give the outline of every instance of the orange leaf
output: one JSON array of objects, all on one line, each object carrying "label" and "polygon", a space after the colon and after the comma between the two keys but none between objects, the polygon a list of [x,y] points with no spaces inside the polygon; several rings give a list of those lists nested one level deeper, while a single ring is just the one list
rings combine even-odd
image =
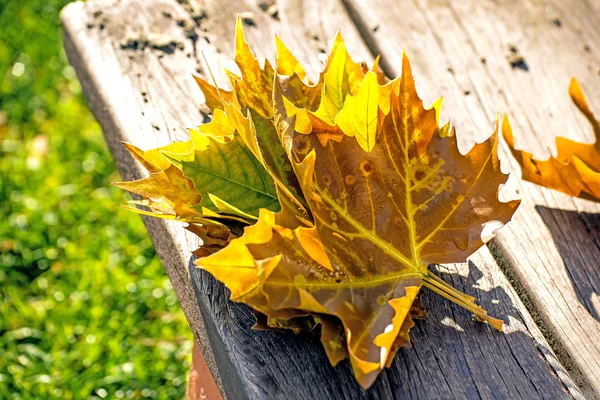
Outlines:
[{"label": "orange leaf", "polygon": [[596,201],[600,201],[600,123],[595,118],[589,107],[578,82],[573,77],[569,89],[569,93],[574,103],[586,117],[592,126],[596,137],[595,143],[591,144],[580,143],[561,137],[556,138],[557,155],[544,160],[535,159],[532,153],[521,150],[516,150],[513,133],[508,117],[504,118],[502,129],[503,135],[513,154],[521,166],[523,179],[567,194],[572,196],[585,198]]}]

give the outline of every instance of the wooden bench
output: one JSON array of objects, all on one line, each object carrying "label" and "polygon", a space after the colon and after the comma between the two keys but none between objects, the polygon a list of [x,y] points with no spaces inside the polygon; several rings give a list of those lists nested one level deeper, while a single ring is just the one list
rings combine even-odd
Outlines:
[{"label": "wooden bench", "polygon": [[[590,142],[593,132],[568,99],[567,88],[571,75],[579,79],[593,108],[600,114],[600,3],[589,0],[526,2],[515,0],[417,0],[410,2],[383,0],[93,0],[71,4],[62,12],[65,50],[78,75],[89,105],[104,129],[107,143],[125,180],[141,178],[142,170],[119,143],[124,140],[146,149],[188,138],[186,128],[202,123],[202,96],[191,74],[207,75],[207,67],[200,55],[203,51],[213,72],[219,72],[233,55],[235,17],[243,12],[247,38],[256,53],[270,57],[274,54],[274,32],[281,36],[312,73],[321,67],[316,53],[328,51],[336,31],[340,28],[355,59],[371,62],[375,54],[382,53],[382,68],[393,77],[400,73],[402,48],[408,51],[421,96],[428,102],[444,94],[444,117],[456,124],[462,150],[489,134],[497,111],[510,113],[518,146],[534,150],[537,155],[548,155],[556,134]],[[228,301],[226,289],[208,274],[193,267],[191,253],[198,243],[180,224],[144,217],[145,223],[224,399],[265,398],[299,399],[420,398],[600,398],[600,205],[519,181],[520,169],[503,143],[500,154],[505,169],[514,172],[502,195],[525,199],[514,218],[491,243],[472,256],[468,264],[438,266],[442,278],[464,292],[476,296],[490,314],[505,320],[505,335],[491,330],[487,325],[475,322],[470,314],[429,291],[421,297],[430,317],[417,323],[411,334],[413,349],[400,350],[391,368],[385,371],[367,392],[355,383],[347,362],[331,368],[318,341],[290,334],[250,330],[254,319],[248,307]]]}]

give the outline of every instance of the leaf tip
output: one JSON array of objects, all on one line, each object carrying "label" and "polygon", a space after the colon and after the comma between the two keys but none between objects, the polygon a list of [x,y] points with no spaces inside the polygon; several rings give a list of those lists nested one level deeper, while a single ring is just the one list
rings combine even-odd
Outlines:
[{"label": "leaf tip", "polygon": [[244,34],[242,19],[240,14],[237,15],[235,34],[235,57],[237,62],[238,56],[242,51],[249,47]]},{"label": "leaf tip", "polygon": [[512,150],[514,147],[514,138],[512,129],[508,115],[509,114],[505,114],[503,118],[502,125],[502,136]]},{"label": "leaf tip", "polygon": [[575,77],[572,77],[570,81],[569,88],[569,92],[571,96],[572,97],[573,97],[577,94],[581,93],[582,92],[581,87],[579,83]]},{"label": "leaf tip", "polygon": [[418,97],[416,93],[416,87],[412,71],[412,68],[409,59],[407,55],[406,50],[403,50],[402,57],[402,66],[401,77],[400,92],[405,91],[412,93]]},{"label": "leaf tip", "polygon": [[411,67],[409,58],[405,49],[403,49],[402,54],[402,72],[404,75],[405,68],[407,73],[410,72],[412,76],[412,74]]},{"label": "leaf tip", "polygon": [[440,124],[440,119],[441,109],[443,102],[443,96],[441,96],[426,110],[434,109],[436,113],[436,124],[439,128]]},{"label": "leaf tip", "polygon": [[337,44],[344,43],[344,41],[343,36],[340,29],[339,28],[336,32],[335,38],[334,39],[334,43]]}]

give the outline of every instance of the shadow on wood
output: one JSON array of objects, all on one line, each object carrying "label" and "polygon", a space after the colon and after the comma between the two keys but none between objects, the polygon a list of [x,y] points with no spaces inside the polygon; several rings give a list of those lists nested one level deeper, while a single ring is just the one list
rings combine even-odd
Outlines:
[{"label": "shadow on wood", "polygon": [[535,207],[551,233],[556,246],[562,257],[574,290],[580,302],[595,319],[600,322],[600,214],[571,211],[539,206]]}]

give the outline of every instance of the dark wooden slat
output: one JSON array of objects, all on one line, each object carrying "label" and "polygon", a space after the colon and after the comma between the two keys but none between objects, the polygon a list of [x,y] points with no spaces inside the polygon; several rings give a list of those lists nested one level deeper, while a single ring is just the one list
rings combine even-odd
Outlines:
[{"label": "dark wooden slat", "polygon": [[[596,2],[583,0],[534,2],[510,1],[459,1],[420,0],[400,3],[385,0],[344,0],[372,49],[383,50],[383,65],[388,73],[399,73],[401,49],[406,48],[414,64],[414,71],[426,97],[445,95],[444,114],[456,124],[463,149],[487,137],[494,114],[499,111],[510,113],[518,145],[535,150],[541,157],[548,155],[556,134],[590,142],[593,130],[572,104],[566,92],[571,75],[578,78],[596,109],[600,112],[600,17]],[[508,197],[520,197],[524,200],[512,223],[500,231],[495,243],[498,253],[524,288],[531,302],[529,307],[538,313],[555,348],[574,376],[591,396],[600,396],[600,321],[597,316],[600,309],[600,276],[597,262],[600,258],[600,246],[594,228],[600,207],[597,203],[572,198],[513,178],[502,192]],[[507,148],[503,147],[503,163],[519,176],[519,169]],[[524,58],[522,64],[512,65],[507,55],[516,55],[512,47]]]},{"label": "dark wooden slat", "polygon": [[[472,257],[470,265],[444,266],[442,276],[459,288],[478,297],[490,312],[508,322],[505,335],[493,331],[487,326],[475,322],[467,312],[430,293],[424,293],[423,301],[430,312],[430,319],[419,322],[412,333],[413,349],[401,351],[390,370],[384,372],[368,392],[362,391],[352,379],[347,361],[336,368],[329,366],[320,345],[312,339],[274,332],[258,332],[250,330],[253,318],[247,307],[228,301],[225,288],[204,272],[191,268],[187,271],[191,251],[197,244],[196,239],[185,234],[181,226],[163,221],[144,219],[194,332],[222,392],[229,398],[495,398],[560,398],[580,395],[577,388],[556,358],[523,305],[498,267],[488,249],[484,248]],[[67,52],[76,69],[91,107],[104,128],[107,142],[125,179],[139,178],[143,171],[122,149],[119,143],[123,139],[147,149],[187,136],[184,128],[199,123],[202,118],[198,110],[203,99],[190,74],[194,69],[206,74],[199,55],[203,50],[214,72],[218,72],[232,54],[234,18],[237,12],[251,12],[252,26],[246,28],[248,41],[263,54],[273,54],[273,32],[279,33],[314,72],[319,66],[315,51],[328,48],[338,27],[342,27],[352,54],[361,59],[371,60],[372,56],[340,3],[334,0],[299,3],[291,0],[278,2],[279,22],[248,1],[198,3],[170,0],[98,0],[70,5],[62,14]]]}]

